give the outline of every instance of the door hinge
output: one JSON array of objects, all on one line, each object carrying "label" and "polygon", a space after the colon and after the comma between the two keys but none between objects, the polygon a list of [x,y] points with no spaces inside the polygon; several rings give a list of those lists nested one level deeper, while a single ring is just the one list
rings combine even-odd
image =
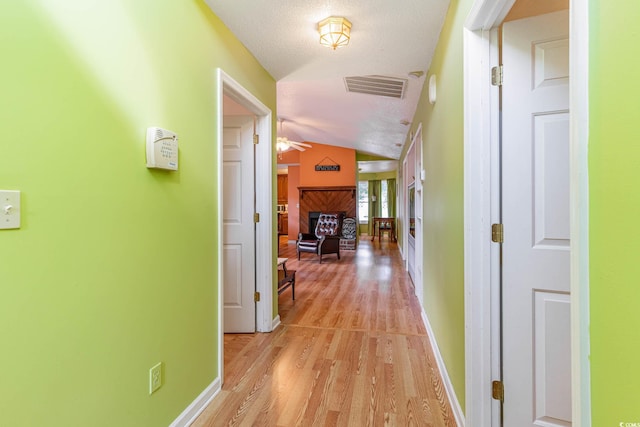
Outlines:
[{"label": "door hinge", "polygon": [[253,141],[254,145],[260,144],[259,143],[259,136],[258,134],[254,134],[253,137]]},{"label": "door hinge", "polygon": [[260,214],[258,213],[254,213],[254,223],[259,223],[260,221]]},{"label": "door hinge", "polygon": [[492,242],[501,243],[505,242],[504,241],[504,229],[503,224],[492,224]]},{"label": "door hinge", "polygon": [[498,400],[502,402],[504,401],[504,386],[502,381],[493,381],[492,384],[492,395],[493,399]]},{"label": "door hinge", "polygon": [[491,84],[494,86],[501,86],[503,83],[503,67],[504,66],[501,65],[494,67],[491,70]]},{"label": "door hinge", "polygon": [[255,292],[254,295],[254,302],[259,302],[260,300],[260,294],[259,292]]}]

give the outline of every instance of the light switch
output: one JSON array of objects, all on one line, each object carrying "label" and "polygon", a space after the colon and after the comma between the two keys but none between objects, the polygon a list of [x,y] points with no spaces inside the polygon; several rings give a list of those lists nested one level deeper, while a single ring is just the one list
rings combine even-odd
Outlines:
[{"label": "light switch", "polygon": [[4,190],[0,190],[0,229],[15,229],[20,228],[20,191]]}]

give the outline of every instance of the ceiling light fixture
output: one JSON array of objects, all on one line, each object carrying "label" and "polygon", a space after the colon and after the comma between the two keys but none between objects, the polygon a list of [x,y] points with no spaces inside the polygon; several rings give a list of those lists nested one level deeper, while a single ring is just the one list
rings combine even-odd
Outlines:
[{"label": "ceiling light fixture", "polygon": [[276,148],[276,149],[278,153],[282,153],[287,151],[291,148],[286,137],[277,137]]},{"label": "ceiling light fixture", "polygon": [[346,46],[349,42],[350,38],[351,22],[343,17],[332,16],[323,20],[318,23],[318,29],[320,36],[320,43],[324,46],[332,48],[334,50],[339,47]]},{"label": "ceiling light fixture", "polygon": [[282,124],[283,126],[284,119],[279,118],[280,126],[280,136],[277,136],[276,141],[276,150],[278,154],[280,159],[282,158],[282,153],[288,151],[292,148],[299,151],[305,151],[304,147],[311,148],[312,146],[306,143],[294,141],[289,140],[286,136],[283,135]]}]

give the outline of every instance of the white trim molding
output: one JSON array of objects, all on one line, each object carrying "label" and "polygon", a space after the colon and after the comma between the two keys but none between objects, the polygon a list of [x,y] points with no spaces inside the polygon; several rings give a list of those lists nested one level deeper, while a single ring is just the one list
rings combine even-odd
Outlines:
[{"label": "white trim molding", "polygon": [[272,321],[271,331],[273,331],[281,324],[281,320],[279,314],[275,316]]},{"label": "white trim molding", "polygon": [[207,406],[221,390],[221,379],[218,377],[175,419],[170,425],[169,427],[185,427],[190,426],[205,409]]},{"label": "white trim molding", "polygon": [[[499,403],[491,398],[490,381],[499,378],[500,359],[499,334],[498,330],[500,308],[497,260],[499,255],[491,241],[491,223],[500,222],[499,206],[495,200],[499,197],[497,144],[499,133],[497,89],[491,90],[489,74],[492,65],[497,65],[498,27],[516,0],[475,0],[465,23],[464,50],[464,135],[465,283],[465,315],[466,421],[470,427],[500,426]],[[589,99],[588,90],[589,38],[589,4],[581,0],[570,0],[570,55],[571,73],[570,94],[571,124],[571,221],[572,385],[573,425],[591,425],[590,369],[589,362],[589,274],[588,159]]]},{"label": "white trim molding", "polygon": [[[273,201],[272,197],[273,183],[272,167],[274,150],[272,139],[272,111],[252,94],[218,67],[216,74],[216,102],[218,114],[217,145],[218,193],[217,203],[219,208],[217,235],[222,237],[223,231],[222,209],[223,205],[223,149],[222,144],[224,115],[223,100],[225,94],[256,116],[256,132],[264,142],[257,144],[255,154],[255,190],[256,212],[260,213],[260,220],[256,225],[256,290],[262,296],[256,306],[256,331],[261,332],[271,332],[272,326],[274,284],[273,275],[276,263],[273,247]],[[217,243],[218,261],[218,371],[221,382],[224,383],[224,325],[223,264],[223,239],[219,238]]]},{"label": "white trim molding", "polygon": [[465,60],[464,65],[464,135],[464,201],[465,327],[466,417],[470,426],[492,426],[492,420],[499,412],[499,405],[492,400],[490,384],[499,369],[500,359],[492,357],[500,354],[494,347],[499,344],[499,321],[495,322],[492,306],[499,303],[499,283],[494,279],[499,272],[499,248],[491,246],[491,224],[499,221],[499,194],[492,191],[497,180],[495,163],[499,161],[497,149],[499,134],[492,121],[492,112],[498,108],[498,93],[486,83],[490,81],[491,67],[497,64],[497,49],[492,47],[492,30],[471,31],[464,29]]},{"label": "white trim molding", "polygon": [[429,340],[444,387],[451,405],[455,420],[458,427],[465,427],[465,417],[452,384],[445,364],[436,341],[435,336],[425,311],[422,308],[421,312],[421,316],[426,329]]},{"label": "white trim molding", "polygon": [[590,343],[589,260],[589,185],[588,162],[589,122],[589,3],[581,0],[570,0],[570,108],[571,198],[571,268],[572,374],[572,400],[573,404],[572,423],[577,426],[591,426]]}]

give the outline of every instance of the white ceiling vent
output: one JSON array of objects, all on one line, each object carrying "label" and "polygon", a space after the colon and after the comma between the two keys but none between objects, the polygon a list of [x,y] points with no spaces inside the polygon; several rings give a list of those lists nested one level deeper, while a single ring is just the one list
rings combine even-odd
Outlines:
[{"label": "white ceiling vent", "polygon": [[401,79],[383,76],[371,75],[373,76],[360,76],[346,77],[344,78],[346,86],[348,92],[355,92],[390,97],[401,99],[403,98],[407,83],[407,79]]}]

